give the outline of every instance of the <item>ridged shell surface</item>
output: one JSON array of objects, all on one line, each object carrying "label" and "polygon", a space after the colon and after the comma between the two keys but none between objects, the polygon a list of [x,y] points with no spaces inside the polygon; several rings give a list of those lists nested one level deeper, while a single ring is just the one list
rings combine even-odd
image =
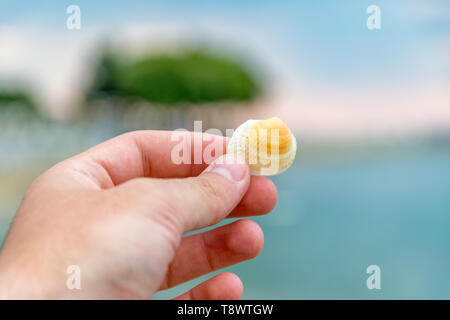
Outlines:
[{"label": "ridged shell surface", "polygon": [[286,170],[293,162],[295,158],[297,146],[296,139],[287,126],[281,119],[275,117],[264,120],[248,120],[238,127],[232,136],[227,148],[227,154],[234,154],[239,158],[244,160],[248,163],[251,170],[251,174],[268,176],[278,174]]}]

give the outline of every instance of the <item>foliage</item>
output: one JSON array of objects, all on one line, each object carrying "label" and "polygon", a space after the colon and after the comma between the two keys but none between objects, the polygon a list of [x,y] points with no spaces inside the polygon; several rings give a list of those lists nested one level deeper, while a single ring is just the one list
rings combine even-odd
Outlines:
[{"label": "foliage", "polygon": [[15,90],[13,91],[0,91],[0,110],[10,109],[13,108],[18,111],[23,111],[31,113],[36,113],[36,106],[29,94],[24,91],[20,90]]},{"label": "foliage", "polygon": [[198,50],[187,50],[183,52],[171,55],[149,55],[136,59],[127,61],[108,50],[104,50],[95,73],[94,82],[88,94],[88,98],[109,97],[107,96],[143,99],[150,102],[167,105],[174,105],[180,103],[203,103],[229,100],[236,101],[247,101],[256,97],[261,92],[261,87],[256,78],[237,62],[230,58],[219,57],[212,54]]}]

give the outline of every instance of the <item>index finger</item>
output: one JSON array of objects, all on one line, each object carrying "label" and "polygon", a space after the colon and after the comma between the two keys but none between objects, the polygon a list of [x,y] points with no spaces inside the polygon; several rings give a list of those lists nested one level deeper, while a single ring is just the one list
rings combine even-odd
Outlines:
[{"label": "index finger", "polygon": [[[143,177],[166,178],[178,178],[196,176],[202,172],[212,161],[225,153],[228,138],[221,136],[198,132],[176,131],[147,131],[136,131],[124,134],[102,143],[80,154],[76,158],[82,161],[93,162],[103,168],[108,177],[103,177],[97,174],[91,175],[103,179],[110,179],[114,186],[134,178]],[[104,185],[103,181],[99,181],[99,185]]]},{"label": "index finger", "polygon": [[[173,131],[135,131],[114,138],[96,146],[76,156],[73,160],[81,162],[82,172],[90,178],[98,188],[109,188],[135,178],[142,177],[167,178],[179,178],[199,175],[212,161],[225,153],[228,141],[227,137],[197,132],[177,131],[175,135]],[[252,176],[249,188],[239,204],[231,213],[229,217],[242,217],[266,214],[274,208],[277,200],[277,189],[270,179],[263,177]],[[187,161],[178,163],[183,150],[187,153],[182,158]]]}]

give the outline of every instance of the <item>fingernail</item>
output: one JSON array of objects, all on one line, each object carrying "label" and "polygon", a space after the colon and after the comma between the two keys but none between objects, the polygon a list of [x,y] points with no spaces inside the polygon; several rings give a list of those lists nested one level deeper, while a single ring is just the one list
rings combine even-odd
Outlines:
[{"label": "fingernail", "polygon": [[247,164],[244,162],[231,155],[224,155],[213,162],[204,172],[213,172],[218,174],[224,177],[233,182],[237,182],[241,181],[244,177],[247,169]]}]

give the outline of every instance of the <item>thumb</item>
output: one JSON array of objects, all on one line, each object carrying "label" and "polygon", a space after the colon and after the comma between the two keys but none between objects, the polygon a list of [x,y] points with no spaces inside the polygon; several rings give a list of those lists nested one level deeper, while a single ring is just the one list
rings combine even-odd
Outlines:
[{"label": "thumb", "polygon": [[135,179],[117,187],[115,191],[120,193],[121,197],[125,197],[134,210],[151,216],[158,221],[166,221],[176,226],[180,233],[184,233],[194,230],[203,228],[219,222],[229,214],[240,201],[248,189],[250,182],[249,166],[244,162],[231,155],[226,155],[217,159],[197,177],[193,177],[177,179],[163,179],[153,178]]},{"label": "thumb", "polygon": [[184,232],[190,231],[206,227],[219,222],[227,216],[240,201],[248,189],[250,182],[249,166],[244,162],[231,155],[226,155],[217,159],[206,169],[199,176],[183,179],[165,180],[170,186],[170,194],[172,199],[178,201],[179,206],[175,205],[177,212],[174,212],[176,218],[181,220]]}]

